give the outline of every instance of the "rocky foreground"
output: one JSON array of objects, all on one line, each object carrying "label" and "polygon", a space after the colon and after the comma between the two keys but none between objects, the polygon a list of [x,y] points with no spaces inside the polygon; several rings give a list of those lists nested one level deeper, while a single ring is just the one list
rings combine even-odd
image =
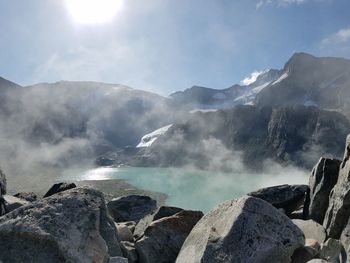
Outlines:
[{"label": "rocky foreground", "polygon": [[32,193],[19,193],[14,196],[6,195],[6,179],[4,173],[0,171],[0,262],[54,262],[167,263],[171,262],[182,263],[212,262],[263,263],[350,262],[350,134],[347,139],[343,161],[333,159],[321,158],[312,171],[308,185],[283,185],[261,189],[234,200],[230,200],[218,205],[205,215],[201,212],[166,206],[159,207],[154,199],[140,195],[128,195],[106,201],[104,193],[90,187],[78,187],[74,184],[61,183],[55,185],[41,198]]}]

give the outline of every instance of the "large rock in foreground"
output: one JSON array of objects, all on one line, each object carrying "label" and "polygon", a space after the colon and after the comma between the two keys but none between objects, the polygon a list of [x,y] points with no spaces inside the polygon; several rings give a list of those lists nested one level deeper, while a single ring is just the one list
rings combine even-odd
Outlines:
[{"label": "large rock in foreground", "polygon": [[107,205],[109,214],[112,216],[115,222],[122,222],[133,221],[137,222],[147,215],[152,213],[156,210],[157,206],[156,201],[151,198],[147,196],[135,195],[130,195],[128,196],[124,196],[117,198],[112,199]]},{"label": "large rock in foreground", "polygon": [[307,191],[308,193],[309,187],[306,185],[280,185],[278,186],[274,186],[261,189],[254,192],[248,193],[247,195],[255,197],[263,200],[271,204],[277,208],[282,208],[288,214],[294,211],[302,205],[304,201]]},{"label": "large rock in foreground", "polygon": [[324,226],[327,230],[329,237],[339,239],[343,230],[347,226],[350,215],[350,151],[350,134],[347,138],[346,143],[345,152],[343,160],[341,164],[337,183],[333,189],[329,201],[329,205],[324,221]]},{"label": "large rock in foreground", "polygon": [[331,191],[337,182],[338,179],[339,169],[341,162],[340,160],[334,159],[324,158],[322,157],[315,166],[312,171],[309,181],[310,192],[308,193],[305,201],[304,210],[304,217],[315,221],[320,224],[323,224],[324,219],[329,203],[329,198]]},{"label": "large rock in foreground", "polygon": [[304,245],[304,238],[303,234],[299,228],[293,224],[289,218],[268,203],[260,199],[248,196],[245,196],[237,200],[226,201],[215,208],[202,218],[193,229],[183,245],[176,262],[179,263],[204,263],[208,262],[243,263],[286,263],[291,262],[291,257],[294,251],[299,247]]},{"label": "large rock in foreground", "polygon": [[204,213],[197,211],[191,211],[185,210],[171,216],[162,218],[151,223],[145,231],[144,236],[136,242],[136,249],[139,256],[139,263],[162,263],[175,262],[177,256],[185,240],[195,225],[202,217]]},{"label": "large rock in foreground", "polygon": [[34,262],[38,263],[75,262],[79,263],[98,262],[107,262],[110,256],[121,256],[118,237],[114,224],[107,214],[104,198],[102,193],[93,189],[85,188],[76,188],[71,190],[59,193],[52,196],[19,208],[0,218],[0,261],[7,262]]}]

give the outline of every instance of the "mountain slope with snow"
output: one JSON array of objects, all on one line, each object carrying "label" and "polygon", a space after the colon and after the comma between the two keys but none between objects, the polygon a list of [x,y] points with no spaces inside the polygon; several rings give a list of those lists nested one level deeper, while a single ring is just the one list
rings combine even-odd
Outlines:
[{"label": "mountain slope with snow", "polygon": [[256,104],[259,106],[280,106],[297,105],[316,106],[323,109],[336,110],[348,114],[350,113],[350,60],[342,58],[324,57],[317,57],[304,53],[295,53],[285,65],[279,78],[274,82],[259,93],[256,98]]},{"label": "mountain slope with snow", "polygon": [[169,96],[178,104],[187,107],[191,110],[220,109],[225,109],[233,107],[234,105],[245,104],[249,105],[254,104],[255,96],[262,90],[280,77],[280,71],[272,69],[259,72],[252,73],[252,76],[242,81],[240,85],[236,84],[228,88],[220,90],[196,86],[186,90],[173,93]]}]

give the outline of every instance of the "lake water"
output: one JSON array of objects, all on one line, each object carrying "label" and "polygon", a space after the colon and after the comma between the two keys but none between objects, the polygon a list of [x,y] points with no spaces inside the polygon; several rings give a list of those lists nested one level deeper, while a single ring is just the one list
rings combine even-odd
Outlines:
[{"label": "lake water", "polygon": [[308,180],[307,172],[295,169],[287,169],[282,172],[257,174],[241,173],[228,174],[194,170],[195,169],[169,168],[97,168],[75,174],[76,178],[69,178],[73,180],[93,180],[116,179],[125,179],[131,184],[139,188],[151,191],[161,192],[169,195],[166,201],[167,205],[176,206],[188,209],[200,210],[206,212],[219,203],[229,199],[237,198],[248,192],[256,190],[263,187],[287,183],[290,184],[306,184]]}]

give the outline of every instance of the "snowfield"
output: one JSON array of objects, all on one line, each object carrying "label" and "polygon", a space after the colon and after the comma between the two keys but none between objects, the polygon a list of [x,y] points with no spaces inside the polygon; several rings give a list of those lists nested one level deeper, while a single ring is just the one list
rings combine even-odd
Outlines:
[{"label": "snowfield", "polygon": [[135,147],[139,148],[146,147],[150,147],[158,138],[166,133],[173,124],[172,124],[165,126],[158,129],[148,134],[144,135],[141,139],[140,143]]}]

